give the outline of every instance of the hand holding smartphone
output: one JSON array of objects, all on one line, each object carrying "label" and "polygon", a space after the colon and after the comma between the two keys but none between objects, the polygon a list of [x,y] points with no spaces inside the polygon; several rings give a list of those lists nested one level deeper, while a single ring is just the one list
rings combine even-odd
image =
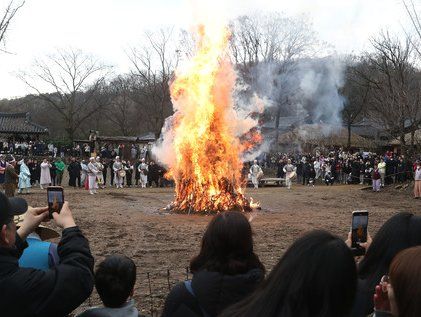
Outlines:
[{"label": "hand holding smartphone", "polygon": [[51,220],[53,218],[52,214],[55,212],[60,213],[64,203],[64,192],[62,187],[58,186],[49,186],[47,189],[47,194],[48,204],[49,216]]},{"label": "hand holding smartphone", "polygon": [[368,235],[368,211],[364,210],[359,210],[352,213],[351,237],[351,248],[353,252],[354,256],[360,256],[365,254],[366,249],[359,244],[366,243]]}]

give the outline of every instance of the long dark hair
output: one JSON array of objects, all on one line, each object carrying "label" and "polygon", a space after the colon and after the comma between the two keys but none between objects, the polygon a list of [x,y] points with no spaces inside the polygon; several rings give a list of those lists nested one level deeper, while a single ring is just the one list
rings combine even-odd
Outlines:
[{"label": "long dark hair", "polygon": [[256,291],[247,298],[226,310],[220,317],[251,317],[258,316],[273,317],[277,316],[288,317],[318,317],[343,316],[347,314],[352,306],[355,295],[357,275],[355,262],[351,251],[341,239],[327,232],[316,230],[305,235],[293,243],[266,279]]},{"label": "long dark hair", "polygon": [[263,265],[253,250],[253,245],[252,230],[249,222],[243,213],[235,211],[230,211],[217,214],[210,222],[202,239],[201,249],[198,255],[191,260],[190,265],[190,270],[194,273],[203,270],[218,272],[229,275],[242,274],[247,272],[252,269],[257,268],[265,270]]},{"label": "long dark hair", "polygon": [[393,216],[384,223],[375,236],[365,256],[359,265],[359,270],[358,274],[360,279],[364,280],[367,288],[374,290],[383,275],[387,274],[390,265],[394,257],[401,251],[412,246],[421,245],[421,217],[415,216],[411,213],[407,212],[403,212]]}]

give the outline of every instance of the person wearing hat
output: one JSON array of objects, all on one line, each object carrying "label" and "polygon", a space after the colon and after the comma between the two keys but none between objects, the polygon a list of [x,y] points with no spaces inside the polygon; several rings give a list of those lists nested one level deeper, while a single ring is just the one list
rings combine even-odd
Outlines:
[{"label": "person wearing hat", "polygon": [[12,197],[14,196],[17,183],[19,177],[15,170],[16,161],[15,161],[14,157],[10,155],[10,156],[6,157],[5,181],[4,183],[5,195],[8,197]]},{"label": "person wearing hat", "polygon": [[29,188],[31,188],[31,180],[30,175],[31,177],[30,171],[28,167],[25,163],[24,159],[23,159],[18,162],[18,165],[20,165],[19,177],[18,186],[18,192],[19,194],[23,193],[24,190],[26,190],[26,193],[29,194]]},{"label": "person wearing hat", "polygon": [[[44,271],[31,268],[20,268],[18,261],[24,250],[28,247],[27,238],[42,222],[48,220],[48,207],[36,208],[29,207],[24,199],[18,198],[8,198],[0,192],[0,289],[2,290],[0,298],[1,316],[66,316],[87,299],[93,290],[93,270],[94,260],[91,254],[88,241],[76,225],[67,201],[64,204],[60,213],[53,213],[54,222],[63,229],[62,237],[57,250],[60,257],[60,263],[52,269]],[[18,230],[13,217],[26,213]]]},{"label": "person wearing hat", "polygon": [[88,166],[88,181],[89,191],[91,195],[97,194],[97,191],[98,185],[96,181],[97,175],[99,171],[98,170],[96,163],[95,157],[90,157],[89,163]]},{"label": "person wearing hat", "polygon": [[148,173],[149,167],[145,160],[145,158],[141,158],[141,163],[138,167],[138,168],[140,175],[141,188],[146,188],[148,183]]},{"label": "person wearing hat", "polygon": [[[59,237],[58,232],[44,225],[39,225],[35,230],[35,231],[29,234],[26,240],[28,245],[19,259],[19,266],[22,267],[44,270],[54,267],[59,264],[59,257],[57,251],[57,244],[51,242],[45,241],[51,239]],[[17,228],[20,228],[24,220],[25,215],[18,215],[13,218]]]},{"label": "person wearing hat", "polygon": [[52,167],[52,165],[47,161],[46,157],[40,165],[40,188],[43,189],[44,189],[45,186],[49,186],[51,183],[51,175],[50,170]]},{"label": "person wearing hat", "polygon": [[122,171],[124,171],[122,163],[119,156],[116,156],[115,159],[114,164],[113,162],[112,168],[114,175],[114,182],[116,186],[116,188],[123,188],[123,178],[121,172]]}]

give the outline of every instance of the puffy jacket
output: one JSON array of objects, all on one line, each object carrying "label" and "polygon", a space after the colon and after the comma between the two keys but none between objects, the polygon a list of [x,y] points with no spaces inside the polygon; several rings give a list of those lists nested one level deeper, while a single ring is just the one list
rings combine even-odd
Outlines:
[{"label": "puffy jacket", "polygon": [[264,274],[262,270],[258,269],[253,269],[244,274],[234,275],[224,275],[218,272],[201,271],[194,274],[191,285],[194,295],[191,294],[184,283],[177,284],[171,291],[166,300],[162,317],[194,317],[201,316],[212,317],[216,316],[229,306],[243,299],[255,290],[256,286],[264,279]]},{"label": "puffy jacket", "polygon": [[16,234],[16,248],[0,248],[0,304],[2,317],[23,317],[30,316],[55,317],[66,316],[81,304],[91,294],[93,287],[93,270],[94,260],[91,254],[88,242],[78,227],[73,227],[64,230],[57,252],[60,258],[60,264],[53,268],[46,271],[19,267],[18,260],[27,244]]}]

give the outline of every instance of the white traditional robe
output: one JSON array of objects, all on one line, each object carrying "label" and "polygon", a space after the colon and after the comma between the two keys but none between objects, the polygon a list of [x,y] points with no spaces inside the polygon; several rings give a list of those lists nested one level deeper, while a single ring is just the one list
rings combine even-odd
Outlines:
[{"label": "white traditional robe", "polygon": [[147,175],[148,171],[148,164],[144,163],[141,163],[138,168],[138,170],[140,174],[140,180],[141,186],[142,188],[146,188],[148,179]]},{"label": "white traditional robe", "polygon": [[123,178],[119,176],[119,171],[123,169],[123,166],[121,161],[119,162],[115,161],[112,167],[114,172],[114,182],[117,188],[120,187],[122,187],[123,183]]},{"label": "white traditional robe", "polygon": [[285,173],[286,174],[285,179],[286,186],[290,189],[292,184],[292,180],[291,179],[295,173],[296,169],[296,167],[295,166],[291,164],[288,164],[284,166],[283,170]]},{"label": "white traditional robe", "polygon": [[25,163],[21,163],[20,167],[19,180],[18,187],[21,192],[22,189],[26,189],[31,187],[30,178],[31,175],[28,167]]},{"label": "white traditional robe", "polygon": [[96,192],[96,190],[98,187],[96,180],[98,169],[95,163],[90,162],[88,165],[88,179],[89,189],[91,193]]},{"label": "white traditional robe", "polygon": [[52,166],[51,164],[47,162],[47,163],[42,162],[40,165],[41,172],[40,173],[40,185],[49,185],[51,182],[51,178],[50,169]]},{"label": "white traditional robe", "polygon": [[253,164],[250,169],[250,171],[252,182],[255,188],[258,188],[260,174],[261,175],[263,172],[261,168],[258,164]]}]

